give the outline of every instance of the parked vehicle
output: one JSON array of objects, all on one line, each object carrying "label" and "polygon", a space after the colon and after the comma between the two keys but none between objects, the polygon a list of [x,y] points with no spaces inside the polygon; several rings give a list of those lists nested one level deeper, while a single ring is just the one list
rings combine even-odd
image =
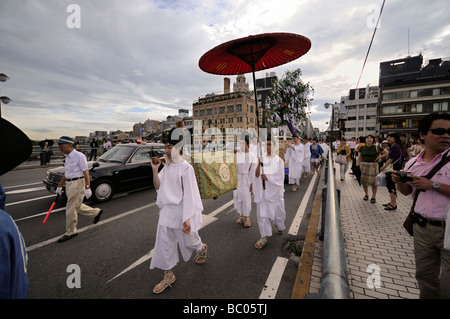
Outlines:
[{"label": "parked vehicle", "polygon": [[[104,154],[96,161],[88,162],[89,171],[91,183],[92,199],[97,202],[104,202],[110,200],[115,193],[125,192],[138,189],[145,187],[153,186],[153,175],[150,161],[152,157],[160,157],[164,156],[164,144],[158,143],[141,144],[132,143],[128,144],[118,144]],[[47,170],[43,183],[49,192],[55,193],[64,172],[64,166]],[[161,164],[160,169],[163,169]]]}]

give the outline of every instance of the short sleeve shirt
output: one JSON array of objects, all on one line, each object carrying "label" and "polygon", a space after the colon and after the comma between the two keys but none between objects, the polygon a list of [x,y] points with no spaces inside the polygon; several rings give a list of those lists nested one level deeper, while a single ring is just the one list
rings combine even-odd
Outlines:
[{"label": "short sleeve shirt", "polygon": [[83,172],[88,170],[87,160],[85,155],[82,153],[75,150],[74,150],[66,156],[65,163],[64,168],[65,166],[65,178],[68,179],[78,178],[83,176]]}]

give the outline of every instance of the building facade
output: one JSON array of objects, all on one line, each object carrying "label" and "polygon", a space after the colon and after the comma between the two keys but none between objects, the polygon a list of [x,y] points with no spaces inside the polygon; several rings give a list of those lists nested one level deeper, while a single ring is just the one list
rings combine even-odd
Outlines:
[{"label": "building facade", "polygon": [[378,86],[368,86],[365,88],[350,89],[348,98],[343,101],[346,109],[345,128],[343,128],[343,137],[348,138],[372,135],[374,136],[378,134],[377,125],[377,120],[378,90]]},{"label": "building facade", "polygon": [[241,132],[246,131],[250,128],[256,128],[256,114],[255,103],[253,95],[249,90],[244,75],[239,75],[236,82],[233,87],[233,92],[230,92],[230,78],[224,78],[224,94],[209,94],[204,97],[199,99],[193,103],[193,121],[201,121],[201,125],[195,125],[200,122],[194,122],[194,127],[193,134],[203,134],[207,140],[213,134],[218,141],[224,140],[227,134],[235,134]]},{"label": "building facade", "polygon": [[379,81],[380,91],[379,112],[378,116],[380,127],[380,132],[383,137],[389,132],[403,133],[408,137],[412,135],[418,136],[417,130],[419,122],[423,117],[432,112],[448,112],[450,100],[450,61],[444,61],[440,58],[430,60],[426,66],[423,66],[423,57],[420,55],[413,57],[409,57],[380,63],[380,77]]}]

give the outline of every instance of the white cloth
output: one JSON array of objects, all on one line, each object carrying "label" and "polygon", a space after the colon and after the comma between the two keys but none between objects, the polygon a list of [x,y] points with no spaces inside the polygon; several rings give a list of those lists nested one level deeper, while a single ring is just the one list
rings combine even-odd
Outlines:
[{"label": "white cloth", "polygon": [[175,229],[160,225],[158,225],[155,247],[150,265],[150,269],[158,268],[165,270],[169,270],[175,267],[179,260],[177,245],[180,247],[180,251],[184,261],[187,262],[191,257],[193,252],[200,252],[202,248],[202,242],[198,232],[192,232],[188,235],[183,232],[182,229]]},{"label": "white cloth", "polygon": [[310,147],[311,143],[307,142],[309,143],[303,144],[304,153],[304,157],[302,163],[302,168],[304,173],[307,173],[311,171],[311,156]]},{"label": "white cloth", "polygon": [[83,172],[88,170],[87,160],[85,155],[83,153],[79,152],[74,149],[66,156],[64,165],[65,171],[64,175],[66,179],[71,179],[75,178],[84,177]]},{"label": "white cloth", "polygon": [[282,159],[276,155],[269,157],[265,156],[263,159],[264,171],[268,179],[265,182],[265,191],[263,188],[261,176],[256,178],[253,185],[254,199],[257,205],[257,216],[259,228],[262,237],[266,237],[272,235],[271,223],[275,223],[279,230],[284,230],[285,213],[284,198],[284,163]]},{"label": "white cloth", "polygon": [[324,152],[323,152],[322,156],[323,158],[327,158],[329,150],[329,148],[328,144],[324,143],[320,143],[319,145],[321,146]]},{"label": "white cloth", "polygon": [[257,162],[257,157],[251,152],[246,153],[244,152],[238,152],[236,156],[238,179],[238,184],[236,190],[233,191],[234,201],[234,206],[239,215],[242,215],[247,217],[250,216],[251,208],[251,200],[250,185],[252,184],[255,177],[255,173]]},{"label": "white cloth", "polygon": [[297,184],[298,186],[303,171],[302,164],[304,157],[304,148],[302,144],[294,145],[290,145],[295,148],[288,147],[285,154],[285,158],[289,165],[289,184]]},{"label": "white cloth", "polygon": [[[155,246],[150,266],[150,269],[157,268],[168,270],[173,268],[179,262],[177,246],[178,245],[184,260],[188,261],[194,251],[201,251],[202,243],[197,231],[202,227],[202,215],[203,207],[194,171],[192,166],[184,160],[178,159],[171,161],[166,158],[166,163],[158,175],[160,180],[160,187],[157,191],[157,199],[156,203],[160,209],[160,214],[158,222],[158,227]],[[189,235],[185,234],[182,229],[184,222],[189,219],[191,226],[191,231]]]},{"label": "white cloth", "polygon": [[156,203],[160,209],[159,224],[165,226],[172,228],[182,229],[184,222],[190,218],[191,231],[196,232],[201,228],[202,222],[202,215],[203,207],[193,167],[184,160],[179,163],[169,162],[158,174],[160,181],[160,187],[157,191],[157,199]]}]

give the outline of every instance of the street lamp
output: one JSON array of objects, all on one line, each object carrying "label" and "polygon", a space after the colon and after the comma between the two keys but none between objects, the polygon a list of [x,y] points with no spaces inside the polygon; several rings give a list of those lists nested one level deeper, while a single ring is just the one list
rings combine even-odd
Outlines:
[{"label": "street lamp", "polygon": [[334,105],[338,104],[336,102],[333,104],[329,103],[325,103],[324,106],[327,110],[331,105],[332,110],[331,115],[331,132],[330,134],[332,138],[334,131]]},{"label": "street lamp", "polygon": [[[9,97],[5,96],[0,96],[0,119],[1,117],[1,103],[8,104],[12,101]],[[7,82],[5,81],[9,80],[9,76],[3,73],[0,73],[0,82]]]}]

